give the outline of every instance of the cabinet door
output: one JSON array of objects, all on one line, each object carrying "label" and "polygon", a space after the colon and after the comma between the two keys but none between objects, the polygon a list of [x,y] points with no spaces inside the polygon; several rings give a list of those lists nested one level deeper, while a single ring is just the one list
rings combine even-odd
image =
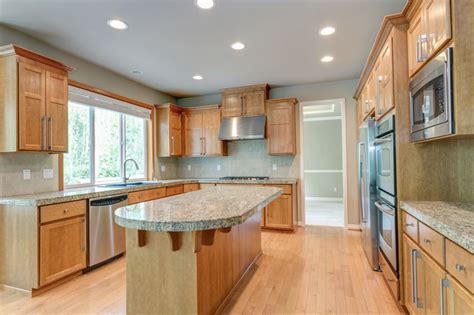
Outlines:
[{"label": "cabinet door", "polygon": [[234,117],[243,115],[243,103],[242,94],[238,93],[239,94],[223,94],[222,97],[222,117]]},{"label": "cabinet door", "polygon": [[420,8],[414,15],[410,21],[409,28],[407,32],[408,59],[409,73],[410,77],[419,69],[422,64],[421,51],[420,52],[421,46],[421,36],[423,31],[422,26],[422,9]]},{"label": "cabinet door", "polygon": [[265,91],[256,91],[252,92],[249,92],[243,93],[244,111],[243,115],[250,116],[260,115],[264,115],[265,113]]},{"label": "cabinet door", "polygon": [[294,104],[290,103],[279,103],[275,104],[269,104],[267,108],[267,114],[268,150],[269,154],[281,155],[284,154],[290,154],[294,155],[296,153],[295,116]]},{"label": "cabinet door", "polygon": [[380,78],[380,87],[381,115],[383,115],[394,107],[393,98],[393,66],[392,41],[392,37],[389,37],[387,41],[382,50],[380,57],[380,69],[381,73]]},{"label": "cabinet door", "polygon": [[441,288],[444,291],[444,284],[442,284],[443,279],[447,276],[443,269],[436,264],[427,254],[423,252],[422,257],[423,269],[423,279],[422,283],[423,287],[421,288],[423,295],[422,304],[423,308],[427,314],[442,314],[441,309],[442,306],[445,305],[444,297],[444,293],[445,292],[441,292]]},{"label": "cabinet door", "polygon": [[185,116],[185,152],[184,152],[186,156],[200,156],[203,154],[203,150],[202,113],[187,113]]},{"label": "cabinet door", "polygon": [[368,78],[366,86],[367,86],[367,92],[366,99],[367,101],[365,105],[365,113],[368,114],[373,110],[375,109],[376,95],[376,74],[372,71]]},{"label": "cabinet door", "polygon": [[68,80],[66,75],[52,72],[46,71],[46,113],[48,126],[47,139],[48,146],[46,150],[57,152],[67,152],[68,148]]},{"label": "cabinet door", "polygon": [[220,110],[216,109],[203,112],[203,127],[204,155],[223,155],[223,146],[222,141],[220,141],[218,137],[220,124]]},{"label": "cabinet door", "polygon": [[463,287],[452,277],[448,276],[448,283],[446,286],[446,314],[450,315],[467,314],[474,314],[474,295],[468,291]]},{"label": "cabinet door", "polygon": [[374,102],[375,112],[375,117],[376,119],[380,118],[383,113],[383,109],[382,94],[381,86],[383,78],[381,68],[381,66],[380,57],[376,62],[374,66],[373,72],[375,84]]},{"label": "cabinet door", "polygon": [[40,226],[40,275],[39,284],[42,286],[55,281],[63,277],[86,268],[86,230],[84,217],[79,217]]},{"label": "cabinet door", "polygon": [[293,229],[292,201],[292,195],[282,195],[272,202],[266,207],[265,212],[265,226],[269,228],[289,229]]},{"label": "cabinet door", "polygon": [[420,290],[419,292],[421,277],[419,277],[421,264],[420,257],[421,250],[405,235],[403,235],[403,261],[404,271],[403,269],[404,297],[405,305],[410,314],[421,314],[423,311],[420,301],[417,306],[417,300],[421,299]]},{"label": "cabinet door", "polygon": [[172,156],[181,156],[183,152],[182,151],[182,132],[181,119],[181,115],[172,111],[170,111],[170,151]]},{"label": "cabinet door", "polygon": [[428,55],[431,55],[446,43],[451,37],[451,30],[450,7],[450,0],[425,0],[423,5],[425,14],[424,19],[425,20],[424,29],[427,36],[428,44]]},{"label": "cabinet door", "polygon": [[18,87],[18,108],[19,112],[18,117],[18,124],[19,150],[34,151],[46,150],[46,116],[45,95],[46,75],[44,69],[20,62],[18,68],[19,68]]}]

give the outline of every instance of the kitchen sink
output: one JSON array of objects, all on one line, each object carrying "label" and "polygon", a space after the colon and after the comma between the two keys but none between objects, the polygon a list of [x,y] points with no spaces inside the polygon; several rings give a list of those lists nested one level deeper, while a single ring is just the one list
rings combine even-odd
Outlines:
[{"label": "kitchen sink", "polygon": [[99,185],[99,187],[111,187],[109,188],[116,187],[132,187],[144,185],[157,184],[162,183],[159,181],[142,181],[140,182],[135,182],[119,183],[115,183],[109,184]]}]

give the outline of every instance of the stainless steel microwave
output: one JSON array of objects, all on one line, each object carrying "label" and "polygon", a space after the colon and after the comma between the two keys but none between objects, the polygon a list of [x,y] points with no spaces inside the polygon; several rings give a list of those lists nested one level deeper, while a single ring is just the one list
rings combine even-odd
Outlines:
[{"label": "stainless steel microwave", "polygon": [[438,54],[435,58],[428,62],[410,82],[410,101],[411,133],[410,138],[412,142],[420,141],[449,135],[455,133],[455,128],[453,116],[453,81],[452,68],[453,48],[451,47]]}]

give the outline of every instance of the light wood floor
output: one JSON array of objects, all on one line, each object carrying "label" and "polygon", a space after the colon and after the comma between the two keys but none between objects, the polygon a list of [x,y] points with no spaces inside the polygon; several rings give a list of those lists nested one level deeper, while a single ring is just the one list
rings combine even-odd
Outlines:
[{"label": "light wood floor", "polygon": [[[361,247],[360,232],[345,231],[341,228],[313,226],[298,230],[296,234],[268,232],[263,232],[262,241],[264,253],[246,279],[239,287],[224,309],[225,314],[254,314],[271,313],[288,314],[292,313],[325,314],[400,314],[384,282],[381,274],[370,269]],[[0,289],[0,314],[125,314],[125,259],[119,259],[111,264],[77,278],[65,284],[32,299],[23,296],[10,290]]]}]

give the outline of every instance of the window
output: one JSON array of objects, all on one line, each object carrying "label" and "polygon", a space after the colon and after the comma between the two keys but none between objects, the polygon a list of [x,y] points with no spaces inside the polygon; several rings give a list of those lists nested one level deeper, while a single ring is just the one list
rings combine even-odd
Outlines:
[{"label": "window", "polygon": [[122,181],[124,176],[123,162],[127,159],[134,159],[139,167],[138,171],[133,163],[127,163],[127,176],[134,180],[144,180],[146,176],[146,149],[147,145],[146,136],[146,127],[147,119],[116,111],[73,101],[69,101],[69,152],[64,157],[64,179],[65,185],[70,187],[79,186],[87,186]]}]

